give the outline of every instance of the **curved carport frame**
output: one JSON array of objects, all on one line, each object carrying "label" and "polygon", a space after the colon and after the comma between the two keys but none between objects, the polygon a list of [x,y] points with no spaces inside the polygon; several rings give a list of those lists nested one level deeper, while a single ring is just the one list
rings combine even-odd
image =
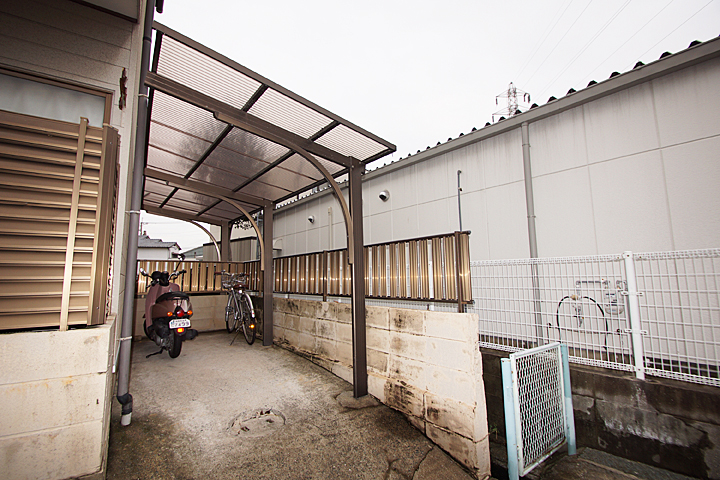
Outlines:
[{"label": "curved carport frame", "polygon": [[[135,255],[132,251],[139,210],[184,220],[204,222],[222,226],[223,256],[229,251],[230,225],[241,219],[250,220],[260,242],[264,313],[263,345],[273,345],[272,301],[273,281],[273,210],[277,204],[327,185],[332,189],[343,213],[347,235],[348,259],[352,275],[353,371],[354,397],[367,395],[367,369],[365,345],[365,307],[361,179],[366,164],[395,151],[395,146],[259,75],[229,59],[158,23],[152,23],[150,16],[145,32],[153,28],[155,43],[151,69],[141,73],[136,154],[129,228],[126,292],[134,292]],[[118,398],[123,405],[123,414],[131,409],[132,401],[128,391],[129,341],[121,344]],[[122,340],[128,339],[127,325],[132,323],[133,295],[125,295]],[[346,175],[350,196],[346,202],[336,179]],[[148,65],[150,57],[150,34],[144,36],[143,65]],[[252,217],[260,211],[263,217],[262,229]]]}]

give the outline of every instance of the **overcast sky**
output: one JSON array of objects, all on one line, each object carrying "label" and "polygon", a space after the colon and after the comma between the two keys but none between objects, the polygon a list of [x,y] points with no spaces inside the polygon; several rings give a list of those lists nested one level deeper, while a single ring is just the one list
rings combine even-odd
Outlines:
[{"label": "overcast sky", "polygon": [[[638,61],[650,64],[666,51],[674,53],[687,48],[692,40],[707,41],[720,35],[720,0],[451,0],[435,1],[365,0],[361,1],[281,0],[258,2],[227,0],[167,0],[156,20],[172,28],[361,127],[397,145],[397,152],[384,161],[393,161],[485,125],[495,113],[507,107],[507,100],[495,97],[507,91],[509,82],[530,95],[532,102],[544,105],[550,96],[563,97],[570,88],[581,90],[591,80],[606,80],[613,71],[626,72]],[[185,250],[210,240],[195,226],[181,236],[169,234],[167,218],[144,216],[144,227],[153,238],[177,241]]]}]

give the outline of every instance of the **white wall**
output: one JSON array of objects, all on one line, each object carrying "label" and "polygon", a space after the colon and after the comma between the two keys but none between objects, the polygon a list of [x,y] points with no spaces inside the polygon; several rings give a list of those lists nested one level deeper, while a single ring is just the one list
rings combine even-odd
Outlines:
[{"label": "white wall", "polygon": [[[720,59],[716,54],[712,59],[657,77],[528,123],[539,257],[619,253],[626,250],[642,252],[710,248],[719,246],[720,236],[720,132]],[[458,230],[457,171],[461,170],[462,229],[470,231],[471,260],[526,258],[529,254],[521,133],[518,119],[516,128],[494,136],[487,136],[481,130],[463,137],[464,147],[434,155],[432,150],[413,157],[365,175],[363,185],[363,208],[365,245]],[[324,192],[279,209],[275,217],[275,239],[282,239],[283,255],[345,247],[344,223],[336,199]],[[332,246],[328,240],[328,207],[333,207]],[[389,200],[383,203],[377,196],[383,190],[389,190]],[[306,221],[309,214],[317,217],[314,225]],[[720,40],[709,45],[720,51]],[[607,82],[623,81],[620,76]]]}]

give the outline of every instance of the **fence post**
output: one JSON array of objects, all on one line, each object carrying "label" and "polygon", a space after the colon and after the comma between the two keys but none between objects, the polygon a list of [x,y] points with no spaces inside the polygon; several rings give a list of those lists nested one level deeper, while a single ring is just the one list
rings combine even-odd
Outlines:
[{"label": "fence post", "polygon": [[622,254],[624,260],[627,279],[627,291],[622,293],[627,297],[630,328],[628,333],[631,333],[633,357],[635,366],[636,377],[641,380],[645,380],[644,355],[640,313],[638,297],[643,294],[638,291],[636,274],[633,255],[631,251],[627,251]]},{"label": "fence post", "polygon": [[456,275],[456,286],[458,309],[458,313],[464,313],[465,309],[463,295],[463,287],[461,277],[461,253],[460,236],[461,232],[457,231],[454,232],[455,248],[455,261],[456,265],[455,271]]},{"label": "fence post", "polygon": [[507,358],[501,358],[501,367],[503,387],[503,393],[505,420],[506,437],[508,476],[509,480],[519,480],[519,468],[517,438],[517,433],[515,420],[515,406],[513,390],[513,381],[511,360]]},{"label": "fence post", "polygon": [[328,251],[324,250],[322,254],[321,272],[322,290],[323,302],[327,302],[328,284]]},{"label": "fence post", "polygon": [[576,437],[573,406],[571,385],[570,380],[569,359],[568,348],[566,344],[560,344],[561,360],[561,365],[563,381],[563,388],[565,412],[565,434],[568,446],[568,455],[574,455],[577,453],[576,442]]}]

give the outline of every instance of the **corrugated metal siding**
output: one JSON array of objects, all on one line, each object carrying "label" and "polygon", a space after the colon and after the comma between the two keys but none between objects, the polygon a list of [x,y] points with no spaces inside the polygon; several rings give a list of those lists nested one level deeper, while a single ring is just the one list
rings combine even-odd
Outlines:
[{"label": "corrugated metal siding", "polygon": [[63,329],[70,325],[98,324],[104,322],[107,309],[108,274],[112,242],[113,214],[116,195],[116,170],[118,135],[116,129],[88,127],[85,121],[74,124],[0,111],[0,330],[57,326]]}]

